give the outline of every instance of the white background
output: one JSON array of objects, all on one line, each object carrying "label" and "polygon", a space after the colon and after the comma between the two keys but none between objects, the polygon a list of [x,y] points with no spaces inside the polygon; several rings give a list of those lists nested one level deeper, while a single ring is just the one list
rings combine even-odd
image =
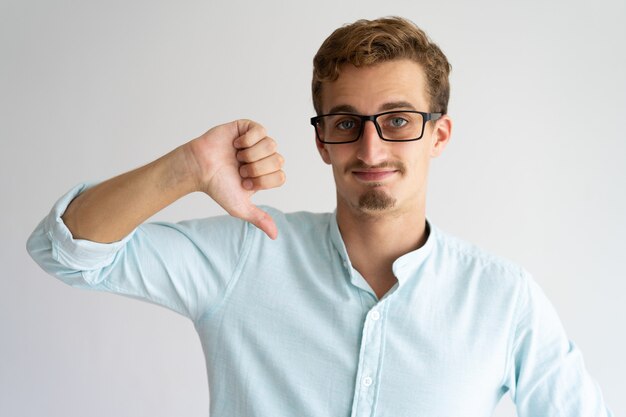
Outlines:
[{"label": "white background", "polygon": [[[311,59],[322,41],[338,26],[358,19],[400,14],[418,23],[441,46],[453,65],[450,114],[455,123],[452,142],[432,168],[427,215],[439,227],[529,268],[554,303],[571,338],[580,346],[588,367],[616,415],[626,415],[625,323],[626,149],[623,121],[626,114],[626,2],[615,0],[583,1],[375,1],[246,2],[90,1],[0,0],[0,186],[2,202],[0,257],[0,416],[207,416],[209,400],[201,346],[190,322],[168,310],[121,297],[72,289],[45,275],[29,258],[24,247],[29,234],[59,196],[79,181],[104,179],[148,162],[215,125],[242,116],[264,123],[286,157],[288,181],[283,188],[259,194],[255,201],[285,210],[331,211],[334,207],[334,186],[329,168],[318,159],[308,118],[314,114],[310,97]],[[202,195],[188,196],[156,216],[171,221],[222,213],[218,207]],[[495,413],[499,417],[516,415],[507,395]]]}]

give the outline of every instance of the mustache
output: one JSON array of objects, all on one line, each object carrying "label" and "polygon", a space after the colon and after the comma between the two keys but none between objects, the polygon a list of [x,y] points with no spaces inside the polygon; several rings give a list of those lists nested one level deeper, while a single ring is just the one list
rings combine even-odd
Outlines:
[{"label": "mustache", "polygon": [[404,163],[400,161],[385,161],[379,164],[373,165],[366,164],[362,161],[355,161],[347,166],[344,173],[348,173],[354,171],[376,169],[386,169],[390,168],[398,171],[402,174],[404,174],[406,170],[406,167]]}]

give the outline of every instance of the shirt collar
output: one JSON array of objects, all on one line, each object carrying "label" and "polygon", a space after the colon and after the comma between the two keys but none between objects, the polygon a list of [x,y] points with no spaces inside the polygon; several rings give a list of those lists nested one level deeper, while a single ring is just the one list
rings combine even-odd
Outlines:
[{"label": "shirt collar", "polygon": [[[392,268],[400,286],[416,273],[423,265],[430,254],[434,245],[436,239],[437,229],[431,225],[426,219],[426,230],[428,234],[426,241],[421,247],[402,256],[394,261]],[[336,209],[331,217],[330,230],[330,234],[331,240],[342,260],[346,268],[351,271],[352,267],[345,245],[338,227]]]},{"label": "shirt collar", "polygon": [[336,209],[331,216],[330,231],[331,240],[337,251],[342,259],[343,262],[351,265],[344,242],[339,229],[337,221]]},{"label": "shirt collar", "polygon": [[415,276],[418,271],[422,268],[431,253],[436,237],[436,228],[432,227],[430,223],[426,219],[426,226],[427,238],[425,243],[421,247],[398,258],[392,265],[392,269],[400,285],[407,281],[410,277]]}]

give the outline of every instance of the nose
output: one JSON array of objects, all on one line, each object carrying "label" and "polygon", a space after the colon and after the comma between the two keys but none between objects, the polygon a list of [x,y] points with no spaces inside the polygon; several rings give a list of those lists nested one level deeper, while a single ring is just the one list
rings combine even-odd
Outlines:
[{"label": "nose", "polygon": [[373,121],[366,121],[363,127],[361,138],[356,142],[359,147],[357,155],[357,158],[366,164],[372,166],[374,166],[383,162],[387,159],[387,147],[388,143],[382,140],[379,135],[375,125]]}]

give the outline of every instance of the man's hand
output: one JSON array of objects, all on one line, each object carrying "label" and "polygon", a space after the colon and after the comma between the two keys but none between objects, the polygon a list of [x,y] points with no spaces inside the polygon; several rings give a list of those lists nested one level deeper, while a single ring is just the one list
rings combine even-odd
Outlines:
[{"label": "man's hand", "polygon": [[260,209],[251,202],[250,198],[256,191],[281,186],[285,181],[285,173],[281,170],[285,160],[276,150],[276,142],[266,135],[265,129],[261,125],[249,120],[238,120],[214,127],[201,136],[193,140],[187,144],[190,168],[194,172],[198,190],[206,193],[231,215],[250,222],[263,231],[272,239],[276,239],[278,232],[275,224],[270,215]]},{"label": "man's hand", "polygon": [[286,178],[282,170],[283,158],[276,151],[276,144],[259,124],[246,120],[239,120],[218,126],[158,159],[146,165],[102,182],[78,195],[67,208],[62,218],[75,239],[84,239],[96,242],[108,243],[121,240],[140,224],[165,207],[182,197],[195,191],[205,192],[232,215],[250,222],[261,229],[272,239],[277,238],[277,229],[271,217],[251,203],[250,197],[258,190],[281,186]]}]

